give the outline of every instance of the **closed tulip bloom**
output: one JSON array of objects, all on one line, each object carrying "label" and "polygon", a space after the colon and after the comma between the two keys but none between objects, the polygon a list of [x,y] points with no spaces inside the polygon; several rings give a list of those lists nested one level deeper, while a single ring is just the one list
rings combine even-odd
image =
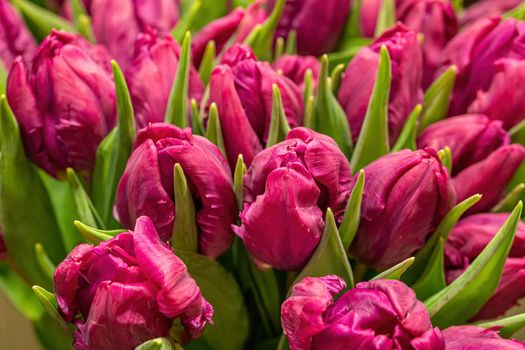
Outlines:
[{"label": "closed tulip bloom", "polygon": [[469,213],[490,211],[502,198],[508,185],[512,179],[515,173],[525,158],[525,148],[517,144],[502,146],[490,154],[487,158],[476,163],[466,168],[454,177],[453,182],[458,198],[458,202],[462,201],[475,194],[482,194],[481,200],[474,205],[469,211]]},{"label": "closed tulip bloom", "polygon": [[158,337],[167,337],[174,320],[179,318],[184,329],[182,336],[186,341],[200,336],[213,314],[213,308],[203,297],[199,288],[194,280],[189,274],[185,265],[159,237],[151,220],[146,217],[140,217],[134,231],[122,233],[96,246],[81,244],[71,251],[66,258],[57,268],[54,275],[55,291],[60,312],[66,321],[76,325],[74,348],[80,350],[132,350],[145,341]]},{"label": "closed tulip bloom", "polygon": [[500,0],[496,1],[492,0],[480,0],[475,3],[469,6],[462,11],[460,15],[460,22],[462,26],[468,25],[476,21],[481,19],[495,16],[499,16],[521,4],[523,0]]},{"label": "closed tulip bloom", "polygon": [[382,45],[386,46],[391,57],[392,79],[388,108],[389,118],[388,122],[390,141],[393,145],[399,135],[410,113],[415,106],[422,101],[423,93],[421,88],[422,70],[422,52],[416,33],[410,30],[402,24],[398,24],[393,28],[385,32],[368,47],[362,48],[349,64],[343,76],[338,95],[338,99],[346,113],[354,141],[358,138],[372,92],[377,73],[379,58],[379,52]]},{"label": "closed tulip bloom", "polygon": [[115,125],[116,121],[115,91],[109,58],[101,46],[93,46],[79,36],[64,32],[53,31],[39,47],[33,60],[31,69],[27,68],[20,57],[15,60],[10,71],[7,84],[7,95],[9,103],[20,126],[27,153],[36,164],[52,175],[69,167],[82,171],[92,170],[98,144]]},{"label": "closed tulip bloom", "polygon": [[217,147],[203,137],[192,135],[189,128],[182,130],[170,124],[154,123],[139,131],[130,157],[117,189],[115,212],[118,219],[126,228],[132,228],[139,217],[145,215],[152,219],[162,240],[166,241],[171,237],[176,205],[174,201],[173,172],[176,163],[181,164],[196,206],[196,219],[199,237],[199,251],[208,257],[215,258],[227,250],[232,243],[233,235],[231,226],[235,221],[237,212],[230,171],[225,159]]},{"label": "closed tulip bloom", "polygon": [[139,33],[143,32],[148,28],[153,28],[163,33],[167,33],[174,27],[178,20],[179,16],[179,0],[152,0],[148,1],[132,0],[83,0],[91,17],[93,30],[96,39],[99,44],[106,46],[113,56],[122,65],[126,65],[132,52],[130,49],[133,45]]},{"label": "closed tulip bloom", "polygon": [[289,79],[279,74],[266,62],[257,61],[251,50],[246,45],[235,45],[224,54],[222,63],[213,70],[210,82],[210,101],[217,104],[226,151],[230,165],[233,170],[238,155],[243,154],[245,163],[249,166],[255,155],[263,149],[266,143],[269,132],[272,106],[273,83],[279,87],[286,116],[289,124],[292,128],[301,125],[304,107],[303,100],[299,86]]},{"label": "closed tulip bloom", "polygon": [[350,349],[357,350],[380,349],[405,350],[445,350],[445,344],[440,330],[432,327],[429,315],[423,303],[418,301],[414,292],[402,282],[395,280],[382,280],[358,283],[356,287],[347,291],[334,302],[334,296],[340,293],[345,287],[344,282],[336,276],[331,275],[319,278],[306,277],[293,287],[291,295],[281,306],[281,322],[291,350],[315,350],[328,349],[341,350]]},{"label": "closed tulip bloom", "polygon": [[[318,56],[331,51],[335,49],[348,18],[350,7],[350,1],[344,0],[329,0],[320,2],[316,0],[295,0],[293,1],[286,1],[283,13],[281,17],[275,34],[275,38],[281,37],[286,38],[291,30],[295,30],[297,34],[297,45],[298,53],[302,55],[309,55]],[[274,7],[276,0],[268,0],[269,11]]]},{"label": "closed tulip bloom", "polygon": [[[461,275],[477,257],[494,237],[509,216],[507,213],[485,213],[468,216],[459,221],[450,233],[445,246],[445,265],[447,282],[450,283]],[[503,275],[498,287],[492,296],[473,319],[491,319],[502,315],[509,309],[517,304],[518,300],[525,296],[525,224],[520,221],[512,247],[503,270]]]},{"label": "closed tulip bloom", "polygon": [[456,326],[445,329],[443,332],[447,350],[525,350],[525,344],[521,341],[510,339],[503,339],[498,333],[496,329],[486,329],[475,326]]},{"label": "closed tulip bloom", "polygon": [[[135,45],[135,52],[130,64],[126,70],[126,79],[128,83],[136,117],[137,123],[141,128],[152,122],[163,122],[171,89],[177,70],[180,57],[180,48],[170,35],[159,37],[155,32],[150,30],[140,35]],[[194,67],[190,65],[189,88],[189,97],[200,101],[204,90],[204,85]]]},{"label": "closed tulip bloom", "polygon": [[510,137],[503,127],[501,121],[492,121],[484,115],[463,115],[449,118],[433,124],[426,128],[417,141],[418,148],[430,147],[438,150],[446,147],[450,147],[453,161],[452,171],[456,174],[469,166],[485,159],[494,151],[500,147],[510,143]]},{"label": "closed tulip bloom", "polygon": [[18,56],[22,56],[22,60],[26,63],[29,63],[37,47],[36,42],[25,25],[22,19],[16,12],[7,0],[0,0],[0,66],[3,62],[4,67],[8,69],[13,60]]},{"label": "closed tulip bloom", "polygon": [[[423,246],[427,238],[435,229],[441,220],[456,203],[456,196],[448,175],[435,151],[428,148],[424,150],[412,151],[405,150],[384,156],[365,167],[366,180],[363,195],[359,228],[350,252],[359,260],[365,264],[379,268],[389,267],[406,259]],[[353,183],[358,179],[355,175]]]},{"label": "closed tulip bloom", "polygon": [[377,20],[382,2],[381,0],[369,0],[361,2],[360,15],[359,14],[360,22],[360,30],[364,37],[372,38],[375,36],[375,32],[377,24]]},{"label": "closed tulip bloom", "polygon": [[304,89],[304,80],[305,74],[308,69],[312,71],[313,82],[316,83],[317,82],[321,66],[319,61],[316,57],[310,56],[289,55],[285,55],[277,59],[273,64],[273,68],[278,71],[282,72],[283,75],[287,77],[300,86]]},{"label": "closed tulip bloom", "polygon": [[323,215],[328,207],[333,210],[336,218],[341,218],[348,198],[351,173],[347,160],[332,139],[305,128],[296,128],[288,133],[286,140],[262,151],[255,157],[244,178],[244,208],[241,214],[242,227],[236,227],[236,231],[256,263],[261,266],[270,266],[285,270],[297,270],[304,266],[319,242],[323,231]]}]

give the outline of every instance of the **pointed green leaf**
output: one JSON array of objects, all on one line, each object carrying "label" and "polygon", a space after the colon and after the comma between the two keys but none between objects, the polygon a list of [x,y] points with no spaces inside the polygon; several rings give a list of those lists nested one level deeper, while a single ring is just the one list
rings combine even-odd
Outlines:
[{"label": "pointed green leaf", "polygon": [[191,252],[197,252],[198,246],[198,231],[195,219],[195,208],[191,193],[183,170],[180,164],[176,163],[173,170],[174,176],[174,196],[176,205],[175,206],[175,220],[173,226],[173,232],[171,244],[173,249]]},{"label": "pointed green leaf", "polygon": [[510,215],[496,235],[462,275],[445,288],[425,301],[428,310],[434,325],[442,328],[465,322],[476,314],[490,297],[497,287],[501,278],[504,264],[509,253],[522,212],[522,203],[520,202]]},{"label": "pointed green leaf", "polygon": [[91,201],[75,171],[71,168],[67,168],[67,175],[68,181],[71,187],[73,195],[79,216],[82,221],[93,227],[98,228],[104,228],[104,224],[103,222]]},{"label": "pointed green leaf", "polygon": [[361,10],[362,0],[354,0],[352,2],[350,12],[340,40],[338,51],[344,51],[348,48],[349,44],[353,39],[362,37],[361,20]]},{"label": "pointed green leaf", "polygon": [[522,197],[524,193],[525,187],[525,183],[520,183],[497,204],[490,212],[509,212],[515,207]]},{"label": "pointed green leaf", "polygon": [[438,77],[426,91],[424,97],[423,113],[419,127],[419,132],[423,131],[428,126],[447,117],[449,108],[450,99],[455,83],[457,68],[456,66],[451,66],[440,76]]},{"label": "pointed green leaf", "polygon": [[199,14],[200,9],[202,4],[201,0],[194,0],[189,9],[184,15],[180,17],[176,25],[172,31],[173,38],[178,42],[180,42],[184,40],[185,33],[189,32],[191,28],[193,23]]},{"label": "pointed green leaf", "polygon": [[313,71],[309,68],[308,68],[305,73],[304,78],[304,84],[303,101],[305,105],[307,104],[310,97],[314,96],[315,92],[313,76]]},{"label": "pointed green leaf", "polygon": [[382,0],[380,8],[376,25],[375,34],[376,37],[380,36],[385,30],[395,25],[396,21],[395,0]]},{"label": "pointed green leaf", "polygon": [[199,75],[205,86],[207,86],[211,77],[211,73],[214,67],[214,62],[216,54],[216,48],[215,41],[211,40],[208,43],[205,49],[199,68]]},{"label": "pointed green leaf", "polygon": [[5,94],[6,88],[8,71],[3,62],[0,62],[0,95],[1,95]]},{"label": "pointed green leaf", "polygon": [[345,251],[348,252],[358,230],[360,218],[362,197],[365,181],[365,174],[363,170],[360,170],[358,178],[349,198],[339,230],[343,246]]},{"label": "pointed green leaf", "polygon": [[423,247],[423,248],[418,251],[415,256],[415,262],[407,273],[403,277],[403,281],[410,285],[414,283],[418,280],[425,269],[426,269],[433,251],[441,238],[445,243],[452,229],[456,224],[464,213],[481,199],[481,195],[477,194],[470,197],[455,206],[442,220],[434,232],[427,241]]},{"label": "pointed green leaf", "polygon": [[198,104],[196,100],[192,98],[191,101],[192,123],[192,133],[195,135],[204,136],[204,128],[200,115]]},{"label": "pointed green leaf", "polygon": [[31,289],[24,280],[8,267],[7,263],[3,262],[0,265],[0,290],[15,308],[19,312],[27,319],[33,321],[40,319],[43,315],[44,311],[39,301]]},{"label": "pointed green leaf", "polygon": [[417,122],[422,111],[422,107],[419,103],[412,111],[409,116],[401,132],[401,133],[392,149],[392,152],[396,152],[405,149],[416,150],[417,148],[416,144],[417,128]]},{"label": "pointed green leaf", "polygon": [[298,282],[305,277],[319,277],[331,274],[336,275],[344,279],[348,287],[353,287],[354,283],[352,271],[344,248],[339,235],[332,210],[328,207],[325,218],[325,225],[321,241],[306,265],[296,278],[294,284]]},{"label": "pointed green leaf", "polygon": [[452,3],[455,11],[458,13],[462,11],[464,7],[463,2],[463,0],[452,0]]},{"label": "pointed green leaf", "polygon": [[355,148],[351,161],[351,168],[355,170],[361,169],[375,160],[389,152],[388,117],[388,104],[390,92],[391,76],[391,67],[390,58],[386,46],[381,47],[377,76],[366,114],[364,120]]},{"label": "pointed green leaf", "polygon": [[279,37],[276,39],[274,51],[273,60],[274,61],[280,58],[284,55],[285,47],[285,40],[282,38],[284,37]]},{"label": "pointed green leaf", "polygon": [[368,46],[372,40],[368,38],[353,38],[347,42],[346,47],[343,51],[335,52],[328,54],[329,60],[329,68],[332,69],[339,64],[343,64],[346,67],[351,60],[364,46]]},{"label": "pointed green leaf", "polygon": [[517,332],[525,327],[525,313],[520,314],[512,316],[497,320],[489,321],[484,321],[476,324],[479,326],[488,329],[496,327],[499,328],[499,334],[504,338],[510,338]]},{"label": "pointed green leaf", "polygon": [[346,115],[344,111],[331,91],[330,81],[328,77],[328,58],[325,54],[321,59],[321,69],[319,75],[317,94],[315,101],[315,112],[313,118],[312,125],[314,130],[332,137],[336,142],[344,154],[349,157],[352,151],[353,146],[350,129]]},{"label": "pointed green leaf", "polygon": [[503,15],[504,18],[514,18],[520,20],[525,20],[525,3],[521,3],[521,4],[517,6]]},{"label": "pointed green leaf", "polygon": [[251,46],[255,54],[258,59],[267,61],[271,59],[272,46],[274,34],[277,28],[278,23],[284,9],[285,0],[276,0],[275,4],[272,11],[266,21],[260,26],[256,26],[249,35],[249,41],[247,37],[246,41]]},{"label": "pointed green leaf", "polygon": [[226,158],[226,152],[223,137],[218,109],[216,103],[211,103],[209,111],[208,124],[208,128],[206,132],[206,138],[216,145],[221,151]]},{"label": "pointed green leaf", "polygon": [[345,64],[338,64],[333,70],[330,76],[332,92],[336,96],[341,82],[341,77],[345,68]]},{"label": "pointed green leaf", "polygon": [[282,141],[286,138],[287,133],[290,131],[290,127],[286,118],[281,95],[280,91],[277,85],[273,83],[272,90],[273,88],[272,103],[272,108],[270,126],[266,147],[268,148]]},{"label": "pointed green leaf", "polygon": [[238,210],[242,212],[244,200],[244,185],[243,181],[244,175],[247,170],[246,166],[243,160],[243,155],[239,154],[238,156],[234,173],[234,190],[236,197]]},{"label": "pointed green leaf", "polygon": [[288,33],[286,40],[285,53],[288,55],[296,55],[297,53],[297,31],[292,29]]},{"label": "pointed green leaf", "polygon": [[436,244],[427,264],[425,269],[415,284],[411,286],[416,293],[419,300],[424,300],[430,297],[446,287],[446,280],[444,266],[444,240],[441,236]]},{"label": "pointed green leaf", "polygon": [[398,280],[399,280],[403,274],[413,263],[415,259],[414,257],[410,257],[394,266],[380,273],[371,280],[387,279]]},{"label": "pointed green leaf", "polygon": [[222,350],[242,350],[249,334],[248,313],[244,301],[243,295],[233,275],[217,262],[206,257],[195,253],[183,251],[176,251],[176,253],[185,263],[191,276],[195,279],[200,288],[203,295],[214,308],[213,326],[206,327],[203,336],[209,344],[213,344],[213,349]]},{"label": "pointed green leaf", "polygon": [[65,252],[59,227],[56,221],[50,200],[43,184],[37,172],[25,155],[20,133],[17,123],[7,103],[5,96],[0,96],[0,103],[0,217],[4,237],[11,260],[17,271],[30,283],[37,283],[48,288],[52,287],[40,270],[34,252],[34,245],[39,242],[43,243],[52,261],[56,263],[64,258]]},{"label": "pointed green leaf", "polygon": [[82,237],[84,237],[85,241],[92,244],[97,245],[101,242],[108,240],[122,232],[127,232],[123,229],[111,230],[103,230],[91,227],[75,219],[74,224],[76,228]]},{"label": "pointed green leaf", "polygon": [[66,331],[68,330],[68,326],[60,315],[58,309],[57,301],[54,294],[39,286],[36,285],[32,287],[33,291],[37,297],[44,309],[53,319],[59,323],[62,328]]},{"label": "pointed green leaf", "polygon": [[55,320],[48,314],[44,313],[40,319],[32,322],[34,332],[42,348],[46,350],[73,350],[73,345],[72,330],[64,331],[61,324]]},{"label": "pointed green leaf", "polygon": [[75,33],[75,28],[66,20],[54,13],[25,0],[13,0],[12,3],[20,12],[23,16],[28,26],[31,31],[39,41],[43,40],[51,31],[53,29],[64,30],[71,33]]},{"label": "pointed green leaf", "polygon": [[35,246],[35,254],[38,262],[41,269],[44,273],[47,278],[52,282],[56,266],[51,260],[45,251],[44,246],[40,243],[36,243]]},{"label": "pointed green leaf", "polygon": [[512,143],[518,143],[524,145],[525,145],[525,119],[517,124],[509,130],[509,134],[511,137]]},{"label": "pointed green leaf", "polygon": [[171,90],[165,115],[165,121],[181,128],[188,127],[188,100],[189,78],[190,67],[191,63],[190,59],[191,51],[191,34],[187,31],[182,42],[180,57],[175,78]]},{"label": "pointed green leaf", "polygon": [[72,16],[73,22],[78,33],[85,37],[89,42],[95,42],[94,36],[91,24],[91,19],[88,14],[85,7],[83,2],[80,0],[71,0],[71,4]]},{"label": "pointed green leaf", "polygon": [[170,341],[166,338],[157,338],[148,341],[136,347],[135,350],[177,350],[172,345]]},{"label": "pointed green leaf", "polygon": [[450,147],[446,146],[445,145],[445,149],[439,150],[438,154],[442,164],[447,170],[448,174],[452,174],[452,167],[453,163],[451,151]]},{"label": "pointed green leaf", "polygon": [[307,100],[305,106],[304,126],[308,128],[313,129],[314,127],[313,123],[315,122],[314,117],[315,119],[315,100],[314,96],[310,96]]}]

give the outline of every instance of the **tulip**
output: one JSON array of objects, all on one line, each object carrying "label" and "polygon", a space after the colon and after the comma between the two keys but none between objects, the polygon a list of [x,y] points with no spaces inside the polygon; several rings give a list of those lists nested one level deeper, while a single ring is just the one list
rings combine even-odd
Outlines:
[{"label": "tulip", "polygon": [[520,165],[525,158],[525,148],[517,144],[513,144],[500,147],[485,159],[474,164],[466,168],[454,177],[453,182],[458,198],[458,202],[462,201],[475,194],[482,194],[481,200],[473,207],[469,211],[470,213],[490,211],[501,199],[506,189]]},{"label": "tulip", "polygon": [[282,270],[297,270],[304,266],[319,243],[323,229],[323,215],[328,207],[333,210],[336,218],[341,218],[348,198],[351,173],[348,162],[333,139],[306,128],[296,128],[288,133],[286,140],[262,151],[256,155],[244,178],[244,208],[241,214],[242,227],[235,227],[235,231],[241,238],[256,263],[261,267],[269,265]]},{"label": "tulip", "polygon": [[483,115],[464,115],[446,119],[431,125],[420,135],[417,141],[418,148],[430,147],[437,150],[445,148],[446,146],[450,147],[453,161],[453,171],[455,175],[467,167],[485,159],[494,151],[500,147],[510,143],[510,138],[508,134],[502,127],[502,121],[492,121]]},{"label": "tulip", "polygon": [[[445,248],[445,263],[447,282],[450,283],[461,275],[494,237],[509,216],[507,213],[484,213],[466,217],[458,222],[449,235]],[[493,295],[473,319],[491,319],[502,315],[509,309],[516,304],[518,300],[525,296],[525,224],[520,221],[509,257],[504,266],[503,275],[498,287]]]},{"label": "tulip", "polygon": [[378,16],[380,11],[382,0],[369,0],[367,1],[362,1],[360,11],[360,24],[359,22],[361,32],[364,37],[373,38],[375,34],[377,23]]},{"label": "tulip", "polygon": [[525,350],[525,343],[515,340],[501,338],[496,329],[486,329],[475,326],[455,326],[447,328],[443,332],[443,336],[445,340],[447,350]]},{"label": "tulip", "polygon": [[[346,23],[350,8],[350,1],[342,0],[327,0],[322,2],[315,0],[297,0],[295,1],[286,1],[283,13],[281,17],[275,34],[275,38],[281,37],[287,38],[290,31],[293,30],[297,32],[297,45],[298,53],[302,55],[307,55],[318,56],[331,51],[335,49]],[[269,12],[275,6],[276,0],[268,0]]]},{"label": "tulip", "polygon": [[469,25],[478,20],[485,18],[503,15],[506,12],[521,4],[523,0],[500,0],[496,1],[492,0],[480,0],[465,9],[460,15],[460,22],[462,26]]},{"label": "tulip", "polygon": [[232,243],[233,237],[231,226],[235,221],[237,212],[230,171],[225,159],[216,146],[206,139],[192,134],[189,128],[182,130],[170,124],[154,123],[139,131],[130,157],[117,189],[115,208],[117,218],[125,228],[132,228],[139,216],[146,215],[152,219],[162,240],[166,241],[171,237],[175,214],[173,176],[174,164],[179,163],[183,170],[196,205],[196,220],[199,237],[199,251],[209,257],[214,258],[225,252]]},{"label": "tulip", "polygon": [[246,46],[236,45],[225,53],[222,63],[213,70],[210,82],[210,101],[216,103],[218,108],[226,151],[230,165],[233,170],[238,155],[243,154],[245,163],[249,166],[257,153],[261,151],[265,145],[268,137],[271,118],[273,86],[275,83],[280,90],[285,113],[289,124],[292,128],[301,125],[304,107],[300,88],[289,79],[277,73],[268,63],[257,61],[251,50]]},{"label": "tulip", "polygon": [[273,68],[278,71],[282,72],[283,75],[294,82],[304,90],[304,80],[305,74],[308,69],[312,70],[313,83],[317,82],[321,66],[319,61],[316,57],[310,56],[289,55],[285,55],[277,59],[273,64]]},{"label": "tulip", "polygon": [[443,53],[442,63],[443,69],[452,64],[457,65],[458,73],[450,107],[450,115],[457,115],[465,113],[477,113],[486,114],[489,118],[502,120],[505,128],[510,128],[523,118],[524,114],[520,109],[523,105],[518,95],[515,99],[514,94],[520,92],[519,88],[523,83],[523,73],[524,69],[521,63],[525,59],[525,54],[521,48],[524,39],[525,27],[525,22],[512,19],[502,20],[496,17],[475,22],[460,33],[449,43]]},{"label": "tulip", "polygon": [[267,15],[264,9],[262,0],[256,0],[246,10],[239,8],[235,10],[223,17],[211,22],[197,33],[192,43],[192,54],[195,65],[199,65],[209,41],[214,41],[216,46],[216,50],[219,54],[227,49],[226,44],[231,43],[242,43],[247,37],[257,24],[261,24],[267,19]]},{"label": "tulip", "polygon": [[194,280],[189,274],[185,265],[159,237],[151,220],[146,217],[140,217],[134,230],[120,234],[96,246],[82,244],[76,247],[57,268],[54,275],[55,291],[60,312],[66,321],[74,323],[76,327],[74,347],[79,350],[132,350],[142,343],[153,338],[168,336],[174,320],[179,319],[184,329],[181,336],[185,340],[194,339],[200,336],[213,314],[213,308],[203,297],[199,288]]},{"label": "tulip", "polygon": [[414,292],[402,282],[395,280],[382,280],[358,283],[354,289],[350,289],[334,302],[334,297],[345,288],[344,282],[336,276],[331,275],[319,278],[306,277],[293,287],[291,295],[281,306],[281,322],[291,350],[312,350],[331,349],[335,350],[352,349],[358,350],[375,349],[385,349],[444,350],[445,346],[442,334],[438,328],[432,328],[429,315],[423,303],[418,301]]},{"label": "tulip", "polygon": [[4,260],[8,257],[8,253],[7,248],[2,230],[0,228],[0,261]]},{"label": "tulip", "polygon": [[50,174],[55,176],[70,166],[79,171],[88,171],[92,169],[99,143],[116,124],[115,91],[109,59],[103,47],[93,46],[79,36],[63,32],[53,30],[39,47],[33,60],[31,70],[27,69],[21,58],[15,59],[9,73],[7,85],[7,95],[9,103],[20,126],[27,153],[34,162]]},{"label": "tulip", "polygon": [[[160,37],[152,30],[139,35],[135,47],[134,55],[126,71],[126,75],[134,108],[137,123],[141,128],[152,122],[160,122],[164,121],[165,112],[180,57],[180,46],[168,35]],[[195,68],[191,65],[189,80],[189,97],[200,101],[204,90],[204,85]]]},{"label": "tulip", "polygon": [[[358,231],[350,252],[359,260],[367,265],[379,268],[389,267],[406,259],[423,246],[427,238],[435,229],[442,219],[455,204],[456,196],[450,180],[436,153],[433,149],[428,148],[424,150],[412,151],[406,150],[390,154],[380,158],[364,168],[366,178],[361,209],[361,217]],[[353,179],[353,187],[357,179],[356,175]]]},{"label": "tulip", "polygon": [[22,56],[22,58],[25,63],[29,63],[37,47],[36,42],[20,17],[12,7],[10,3],[6,0],[0,0],[0,65],[3,63],[7,69],[10,66],[13,60],[18,56]]},{"label": "tulip", "polygon": [[387,31],[373,42],[370,46],[361,49],[348,66],[343,76],[338,98],[346,113],[354,141],[358,138],[372,92],[376,77],[379,59],[379,53],[381,46],[386,45],[392,61],[392,79],[388,110],[388,122],[390,141],[393,145],[399,135],[411,111],[418,103],[422,102],[423,94],[421,87],[422,63],[421,48],[415,32],[411,31],[401,23]]},{"label": "tulip", "polygon": [[163,33],[168,33],[174,26],[177,22],[179,17],[179,1],[173,0],[153,0],[149,1],[129,0],[83,0],[91,17],[93,30],[96,39],[99,44],[106,46],[116,60],[118,60],[122,65],[126,64],[130,54],[130,47],[132,47],[139,34],[149,28],[153,28]]}]

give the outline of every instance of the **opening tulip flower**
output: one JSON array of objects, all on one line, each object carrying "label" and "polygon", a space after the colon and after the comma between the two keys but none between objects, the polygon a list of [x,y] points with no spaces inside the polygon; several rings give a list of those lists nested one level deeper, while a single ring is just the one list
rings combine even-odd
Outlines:
[{"label": "opening tulip flower", "polygon": [[103,47],[92,45],[78,35],[54,30],[40,45],[32,61],[32,66],[28,68],[21,58],[15,59],[10,70],[7,85],[7,95],[9,103],[20,126],[26,150],[30,158],[39,166],[55,177],[69,166],[78,171],[90,171],[93,167],[98,146],[102,140],[116,124],[116,97],[109,57]]},{"label": "opening tulip flower", "polygon": [[22,60],[26,63],[29,63],[37,47],[36,41],[26,27],[21,17],[15,11],[7,0],[0,0],[0,64],[3,64],[7,70],[14,59],[19,56],[22,56]]},{"label": "opening tulip flower", "polygon": [[199,251],[205,255],[214,258],[225,252],[231,244],[234,236],[230,225],[235,222],[237,210],[230,171],[224,157],[217,147],[205,138],[192,134],[190,129],[180,129],[172,125],[163,123],[154,123],[139,131],[129,160],[118,186],[115,207],[115,213],[119,221],[127,228],[132,228],[139,217],[145,215],[152,219],[163,241],[168,240],[172,235],[173,224],[175,219],[174,182],[174,166],[178,163],[183,169],[195,204],[196,218],[199,234]]},{"label": "opening tulip flower", "polygon": [[497,329],[486,329],[475,326],[457,326],[448,328],[443,331],[443,335],[445,340],[447,350],[525,350],[525,344],[516,340],[506,339],[502,338],[498,333]]},{"label": "opening tulip flower", "polygon": [[78,350],[131,350],[149,339],[168,336],[175,319],[179,319],[183,327],[181,336],[184,340],[195,339],[201,334],[213,315],[213,308],[203,297],[196,283],[188,273],[185,264],[160,239],[151,220],[146,217],[140,217],[133,232],[122,233],[96,246],[85,244],[78,245],[57,268],[54,276],[55,290],[60,312],[66,321],[74,323],[76,327],[74,347]]},{"label": "opening tulip flower", "polygon": [[244,178],[244,208],[241,214],[242,227],[235,227],[236,232],[242,239],[248,251],[259,266],[270,266],[285,270],[297,270],[304,266],[319,243],[323,229],[323,215],[327,208],[332,208],[337,219],[342,217],[348,197],[351,173],[347,160],[332,139],[306,128],[296,128],[288,133],[286,140],[262,151],[256,155]]}]

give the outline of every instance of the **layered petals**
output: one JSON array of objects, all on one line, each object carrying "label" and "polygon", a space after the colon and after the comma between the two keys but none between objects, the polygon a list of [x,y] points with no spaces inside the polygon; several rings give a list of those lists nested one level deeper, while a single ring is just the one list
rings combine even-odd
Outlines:
[{"label": "layered petals", "polygon": [[24,63],[28,64],[37,48],[36,42],[21,18],[16,12],[7,0],[0,0],[0,64],[4,65],[7,70],[16,57],[21,56]]},{"label": "layered petals", "polygon": [[455,326],[445,329],[443,332],[447,350],[521,350],[525,349],[525,344],[519,341],[501,338],[496,329],[485,329],[475,326]]}]

